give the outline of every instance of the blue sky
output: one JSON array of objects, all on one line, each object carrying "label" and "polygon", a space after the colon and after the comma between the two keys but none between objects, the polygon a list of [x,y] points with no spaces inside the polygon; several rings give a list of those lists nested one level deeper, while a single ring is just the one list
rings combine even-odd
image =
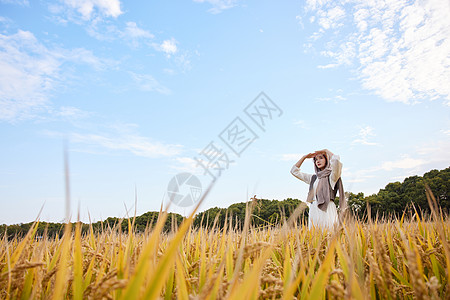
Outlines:
[{"label": "blue sky", "polygon": [[[82,220],[100,220],[110,216],[122,217],[129,213],[159,210],[162,202],[168,203],[167,186],[172,177],[182,172],[195,174],[205,188],[211,180],[196,163],[211,143],[220,149],[209,154],[225,155],[233,162],[224,170],[200,209],[242,202],[254,195],[265,199],[306,198],[307,186],[289,174],[291,166],[305,153],[326,148],[340,155],[344,167],[342,176],[345,189],[352,192],[376,193],[388,183],[450,166],[450,148],[450,4],[446,1],[263,1],[215,0],[175,1],[64,0],[54,1],[0,0],[0,192],[0,225],[33,221],[43,205],[41,220],[60,221],[65,217],[63,148],[67,144],[70,170],[71,210],[74,217],[79,209]],[[238,157],[218,136],[238,116],[257,136]],[[280,110],[266,118],[264,131],[243,111],[263,91]],[[193,207],[170,206],[171,211],[187,214]],[[313,173],[312,162],[306,161],[302,170]]]}]

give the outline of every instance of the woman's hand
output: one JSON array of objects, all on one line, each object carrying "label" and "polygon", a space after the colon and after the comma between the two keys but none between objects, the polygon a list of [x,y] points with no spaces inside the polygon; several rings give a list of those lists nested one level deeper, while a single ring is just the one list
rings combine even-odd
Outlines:
[{"label": "woman's hand", "polygon": [[300,167],[304,161],[305,159],[309,158],[313,158],[315,155],[315,153],[310,153],[306,154],[301,158],[300,159],[295,165],[297,168],[301,168]]},{"label": "woman's hand", "polygon": [[312,158],[316,156],[318,154],[314,153],[309,153],[307,155],[306,153],[303,157],[306,159],[307,158]]},{"label": "woman's hand", "polygon": [[319,155],[320,154],[327,154],[331,159],[331,156],[335,155],[331,152],[331,151],[327,149],[322,149],[324,150],[318,150],[314,152],[315,156]]}]

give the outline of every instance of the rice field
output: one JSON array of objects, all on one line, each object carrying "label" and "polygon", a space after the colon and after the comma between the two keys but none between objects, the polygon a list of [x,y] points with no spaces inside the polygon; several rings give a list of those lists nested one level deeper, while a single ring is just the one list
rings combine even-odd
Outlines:
[{"label": "rice field", "polygon": [[[385,221],[365,222],[349,219],[336,230],[309,229],[299,218],[293,217],[282,225],[255,228],[251,224],[251,207],[249,207],[244,228],[237,229],[228,217],[224,228],[196,228],[192,227],[193,215],[185,219],[180,226],[169,233],[163,233],[162,229],[167,215],[163,211],[156,225],[142,233],[131,231],[122,234],[118,228],[108,228],[99,233],[90,232],[82,235],[79,222],[73,229],[68,223],[62,238],[35,237],[37,222],[24,238],[2,239],[0,249],[0,299],[246,299],[450,299],[450,255],[449,248],[450,226],[449,220],[436,213],[426,221],[416,214],[412,219],[399,218]],[[128,219],[129,228],[133,228],[133,219]]]}]

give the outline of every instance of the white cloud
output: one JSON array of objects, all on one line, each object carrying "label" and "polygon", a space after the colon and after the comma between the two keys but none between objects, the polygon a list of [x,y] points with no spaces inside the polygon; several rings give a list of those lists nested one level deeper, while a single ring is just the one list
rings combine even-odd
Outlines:
[{"label": "white cloud", "polygon": [[365,182],[375,177],[375,175],[371,174],[375,170],[371,169],[367,169],[367,170],[362,169],[358,169],[354,171],[352,171],[347,168],[343,168],[342,171],[343,176],[345,179],[345,183],[351,183],[348,187],[352,187],[354,183],[358,183]]},{"label": "white cloud", "polygon": [[115,18],[123,13],[120,8],[120,1],[116,0],[62,0],[64,4],[52,4],[47,7],[53,15],[53,19],[58,23],[65,24],[70,21],[85,27],[88,34],[98,40],[111,42],[116,41],[124,42],[134,48],[138,47],[142,45],[152,48],[157,51],[162,52],[169,58],[174,58],[175,63],[184,71],[189,70],[191,66],[188,53],[178,48],[178,42],[175,38],[165,39],[161,42],[151,41],[156,38],[153,33],[139,26],[136,22],[130,21],[126,22],[125,25],[116,25],[106,18],[111,17]]},{"label": "white cloud", "polygon": [[445,135],[449,135],[450,137],[450,130],[441,130],[441,132]]},{"label": "white cloud", "polygon": [[164,40],[159,47],[157,47],[158,50],[164,52],[169,57],[177,52],[177,50],[178,50],[176,45],[177,41],[173,38],[169,40]]},{"label": "white cloud", "polygon": [[[191,51],[180,51],[177,45],[178,41],[173,38],[164,40],[161,44],[156,43],[152,43],[153,48],[158,51],[163,52],[167,58],[172,58],[176,65],[180,68],[182,72],[189,71],[191,68],[191,61],[190,59],[191,55]],[[199,52],[195,51],[195,55],[199,56]]]},{"label": "white cloud", "polygon": [[302,27],[300,28],[304,28],[303,20],[302,16],[298,15],[295,17],[295,18],[300,26]]},{"label": "white cloud", "polygon": [[48,95],[52,90],[58,77],[60,64],[59,60],[52,56],[46,47],[39,43],[32,33],[19,30],[16,34],[10,35],[0,35],[0,120],[13,121],[17,119],[24,119],[28,118],[36,112],[44,108],[48,103]]},{"label": "white cloud", "polygon": [[328,51],[323,51],[322,50],[321,55],[327,57],[332,58],[335,63],[333,63],[325,65],[318,65],[318,68],[324,69],[333,68],[342,65],[350,65],[352,64],[352,60],[355,55],[355,44],[352,42],[348,42],[340,45],[339,47],[340,48],[335,51],[327,50]]},{"label": "white cloud", "polygon": [[347,100],[344,96],[338,95],[336,95],[332,97],[321,97],[315,98],[319,101],[334,101],[336,103]]},{"label": "white cloud", "polygon": [[170,165],[170,168],[176,171],[177,172],[187,172],[191,173],[195,175],[201,175],[204,173],[204,169],[200,166],[199,166],[197,161],[194,158],[190,157],[178,157],[174,158],[174,164]]},{"label": "white cloud", "polygon": [[294,121],[293,124],[300,127],[300,128],[305,129],[309,129],[309,127],[305,120],[296,120],[298,121]]},{"label": "white cloud", "polygon": [[447,138],[442,140],[440,140],[420,146],[417,151],[418,154],[422,156],[430,163],[438,163],[444,165],[449,166],[450,158],[450,142]]},{"label": "white cloud", "polygon": [[101,41],[106,41],[110,42],[115,41],[122,41],[127,44],[135,48],[142,44],[146,45],[150,45],[152,44],[148,41],[154,38],[154,35],[149,31],[139,27],[135,22],[126,22],[125,27],[120,29],[118,26],[107,23],[98,23],[88,24],[86,27],[87,33],[91,36]]},{"label": "white cloud", "polygon": [[434,168],[441,169],[449,166],[450,158],[450,142],[446,140],[444,140],[419,146],[410,153],[406,153],[398,156],[395,160],[390,160],[382,162],[376,166],[365,170],[359,170],[353,174],[348,172],[346,173],[346,177],[349,173],[352,178],[369,178],[374,177],[373,173],[383,171],[383,176],[387,176],[385,172],[393,172],[397,170],[403,170],[404,173],[399,177],[396,177],[396,179],[414,175],[420,175]]},{"label": "white cloud", "polygon": [[236,6],[238,1],[236,0],[194,0],[194,2],[203,3],[208,3],[213,6],[212,8],[208,10],[211,13],[216,14],[220,13],[225,10],[232,8]]},{"label": "white cloud", "polygon": [[[84,26],[88,34],[99,40],[113,40],[124,37],[124,32],[128,29],[132,30],[128,34],[138,33],[132,28],[128,28],[133,24],[127,24],[127,26],[123,32],[110,22],[111,18],[115,19],[123,13],[121,9],[121,4],[119,0],[61,0],[58,2],[48,4],[48,9],[54,15],[50,18],[58,24],[65,25],[70,22],[83,26]],[[127,40],[135,41],[136,37],[127,37]]]},{"label": "white cloud", "polygon": [[173,75],[176,74],[175,70],[169,68],[165,68],[164,67],[163,72],[169,75]]},{"label": "white cloud", "polygon": [[70,141],[73,143],[79,143],[94,147],[98,146],[104,148],[111,150],[123,150],[128,151],[138,156],[149,157],[153,158],[178,155],[181,151],[181,145],[170,145],[151,141],[147,138],[134,134],[124,134],[117,136],[110,135],[112,136],[97,134],[84,134],[74,133],[70,135]]},{"label": "white cloud", "polygon": [[123,31],[124,35],[129,37],[133,39],[142,38],[148,38],[150,39],[154,37],[154,35],[147,31],[141,28],[139,28],[135,22],[128,22],[127,21],[125,30]]},{"label": "white cloud", "polygon": [[368,141],[370,138],[376,136],[374,132],[374,129],[370,126],[361,127],[356,139],[352,141],[352,144],[359,144],[371,146],[378,145],[377,143]]},{"label": "white cloud", "polygon": [[7,24],[11,23],[11,20],[8,18],[1,16],[0,17],[0,23]]},{"label": "white cloud", "polygon": [[338,22],[345,16],[345,11],[342,7],[336,6],[332,8],[325,11],[320,9],[317,11],[318,21],[319,25],[325,29],[325,30],[342,26],[342,24]]},{"label": "white cloud", "polygon": [[345,182],[348,183],[358,183],[365,182],[370,178],[374,176],[369,176],[367,177],[357,177],[350,179],[346,179]]},{"label": "white cloud", "polygon": [[[316,47],[323,48],[322,55],[331,59],[330,63],[319,66],[321,68],[329,68],[345,65],[354,66],[363,87],[389,101],[399,101],[405,103],[413,103],[427,99],[431,100],[441,98],[450,106],[450,54],[450,2],[437,0],[413,1],[367,1],[363,0],[315,1],[307,1],[306,10],[310,15],[310,22],[318,24],[318,30],[310,37]],[[322,41],[325,37],[330,40]]]},{"label": "white cloud", "polygon": [[333,101],[334,103],[338,103],[347,100],[346,96],[341,95],[345,92],[341,89],[329,89],[328,91],[331,96],[321,97],[317,97],[316,100],[321,101]]},{"label": "white cloud", "polygon": [[65,133],[49,131],[42,132],[47,136],[59,138],[63,137],[68,139],[71,145],[71,149],[75,151],[102,154],[109,153],[119,153],[123,151],[131,153],[137,156],[148,157],[153,158],[178,156],[182,151],[184,146],[177,144],[169,144],[152,140],[151,138],[140,135],[137,131],[139,125],[133,124],[109,124],[105,125],[95,124],[91,124],[91,129],[85,127],[84,132],[77,132]]},{"label": "white cloud", "polygon": [[335,63],[330,63],[332,64],[320,65],[316,66],[320,69],[329,69],[334,68],[339,66],[341,64]]},{"label": "white cloud", "polygon": [[126,40],[130,41],[131,45],[135,47],[139,46],[140,42],[141,41],[145,41],[150,40],[154,38],[154,35],[148,31],[139,27],[135,22],[127,22],[126,25],[125,29],[121,30],[117,30],[117,35],[121,37]]},{"label": "white cloud", "polygon": [[52,50],[51,53],[54,57],[59,59],[60,61],[64,62],[83,63],[95,69],[99,70],[116,65],[117,63],[114,61],[106,59],[101,59],[96,56],[89,50],[82,48],[76,48],[74,49],[62,49]]},{"label": "white cloud", "polygon": [[411,169],[416,168],[426,163],[426,161],[422,159],[416,159],[412,158],[407,155],[403,156],[397,160],[393,161],[389,161],[383,162],[381,166],[380,167],[381,170],[390,171],[394,169]]},{"label": "white cloud", "polygon": [[135,48],[141,45],[141,44],[155,48],[154,43],[149,42],[156,37],[151,32],[138,26],[139,25],[135,22],[130,21],[126,22],[124,27],[111,24],[108,22],[95,22],[86,25],[86,30],[89,35],[101,41],[110,41],[108,42],[117,41],[124,42],[130,45]]},{"label": "white cloud", "polygon": [[129,72],[133,80],[142,91],[155,91],[162,94],[169,94],[171,93],[170,89],[169,89],[161,84],[152,76],[148,74],[138,74],[133,72]]},{"label": "white cloud", "polygon": [[343,96],[344,92],[344,90],[340,89],[330,89],[332,88],[328,89],[328,93],[329,95],[322,97],[317,97],[316,100],[319,101],[334,101],[332,102],[337,103],[348,100],[347,99],[346,96]]},{"label": "white cloud", "polygon": [[175,56],[174,60],[177,65],[183,72],[188,71],[191,69],[191,63],[190,56],[188,52],[184,52]]},{"label": "white cloud", "polygon": [[53,115],[64,118],[65,119],[69,119],[71,120],[85,118],[91,115],[92,115],[92,113],[85,111],[82,110],[78,108],[70,106],[62,106],[57,110],[53,112]]},{"label": "white cloud", "polygon": [[376,180],[382,178],[384,182],[391,174],[398,174],[399,170],[403,173],[402,176],[392,177],[390,178],[397,180],[403,179],[408,176],[417,175],[426,170],[426,163],[428,162],[423,159],[419,158],[413,158],[409,155],[406,154],[399,157],[398,159],[389,161],[385,161],[378,165],[370,168],[364,169],[358,169],[354,171],[344,170],[343,175],[345,178],[345,182],[350,183],[349,188],[347,189],[351,190],[354,183],[361,183]]},{"label": "white cloud", "polygon": [[[393,180],[397,180],[401,181],[407,177],[415,175],[421,175],[433,169],[441,169],[449,167],[450,157],[450,141],[444,139],[418,146],[407,153],[400,155],[391,156],[389,160],[377,163],[375,166],[362,169],[357,168],[353,171],[344,170],[345,182],[352,183],[357,183],[378,180],[387,183]],[[371,160],[367,160],[363,163],[369,164]]]},{"label": "white cloud", "polygon": [[0,34],[0,120],[11,122],[35,117],[39,113],[50,109],[51,104],[49,100],[56,87],[60,87],[64,80],[66,74],[62,70],[62,64],[70,62],[76,64],[80,63],[85,63],[97,69],[103,67],[104,63],[89,51],[81,48],[69,50],[65,49],[49,49],[43,44],[39,42],[31,32],[19,30],[16,34],[6,35]]},{"label": "white cloud", "polygon": [[72,9],[79,13],[84,20],[91,20],[97,17],[103,16],[116,18],[123,13],[121,9],[119,0],[63,0],[62,2],[70,9]]}]

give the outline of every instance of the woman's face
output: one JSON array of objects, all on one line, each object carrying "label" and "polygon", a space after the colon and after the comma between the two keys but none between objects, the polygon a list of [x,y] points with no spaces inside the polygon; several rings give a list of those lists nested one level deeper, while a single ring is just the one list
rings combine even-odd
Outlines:
[{"label": "woman's face", "polygon": [[315,157],[315,163],[318,169],[321,170],[326,166],[326,159],[324,155],[320,154],[316,156]]}]

